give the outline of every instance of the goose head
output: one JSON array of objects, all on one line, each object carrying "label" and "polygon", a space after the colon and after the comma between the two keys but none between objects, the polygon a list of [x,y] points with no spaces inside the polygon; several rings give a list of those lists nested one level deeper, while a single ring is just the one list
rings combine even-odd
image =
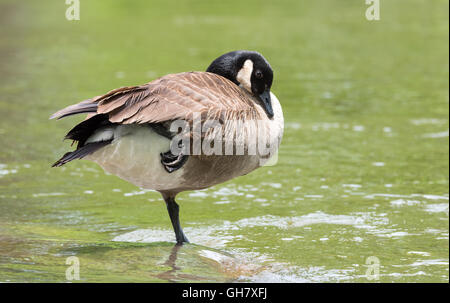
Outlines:
[{"label": "goose head", "polygon": [[206,71],[217,74],[226,78],[250,92],[254,97],[260,101],[268,117],[272,118],[274,114],[272,107],[270,92],[273,80],[273,70],[268,62],[260,53],[253,51],[240,50],[227,53],[219,57],[213,61]]}]

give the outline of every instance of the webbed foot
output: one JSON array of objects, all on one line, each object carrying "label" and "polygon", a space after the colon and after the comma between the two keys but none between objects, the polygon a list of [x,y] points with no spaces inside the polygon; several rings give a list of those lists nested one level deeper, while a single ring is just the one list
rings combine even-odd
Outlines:
[{"label": "webbed foot", "polygon": [[170,151],[163,153],[160,154],[161,158],[161,162],[163,166],[168,173],[171,173],[181,168],[187,160],[188,156],[180,152],[180,154],[176,155],[175,155],[171,153],[173,152]]}]

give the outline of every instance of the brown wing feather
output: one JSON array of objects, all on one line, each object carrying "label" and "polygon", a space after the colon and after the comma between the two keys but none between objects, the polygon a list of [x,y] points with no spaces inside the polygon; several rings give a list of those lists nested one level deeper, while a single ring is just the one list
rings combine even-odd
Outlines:
[{"label": "brown wing feather", "polygon": [[[204,72],[188,72],[190,73],[170,74],[144,85],[123,87],[111,91],[104,95],[93,98],[71,106],[56,113],[52,117],[60,118],[72,114],[78,113],[87,107],[90,111],[90,116],[98,114],[107,114],[111,123],[126,124],[161,123],[181,119],[192,123],[195,112],[200,114],[201,120],[218,120],[222,122],[228,121],[222,124],[222,136],[228,140],[233,137],[228,133],[234,133],[238,136],[255,136],[256,129],[254,126],[238,127],[229,120],[251,122],[266,118],[263,108],[257,105],[257,100],[246,91],[227,79],[216,74]],[[201,136],[212,138],[217,137],[213,131]]]},{"label": "brown wing feather", "polygon": [[252,115],[259,114],[255,107],[255,102],[249,94],[230,81],[220,76],[211,73],[201,72],[184,73],[168,75],[145,85],[118,89],[94,100],[98,105],[97,113],[108,114],[111,122],[124,124],[141,123],[158,123],[178,119],[190,120],[194,112],[201,113],[203,118],[209,118],[223,116],[239,116],[244,114],[249,118],[256,118]]},{"label": "brown wing feather", "polygon": [[204,72],[188,72],[190,73],[170,74],[144,85],[123,87],[113,90],[104,95],[93,98],[68,107],[53,114],[51,118],[61,118],[68,115],[84,112],[103,114],[108,114],[110,121],[114,123],[130,124],[135,123],[158,123],[178,119],[190,120],[194,112],[202,113],[202,118],[220,117],[225,118],[238,117],[254,119],[261,117],[262,111],[257,109],[255,101],[250,94],[227,79],[215,74]]}]

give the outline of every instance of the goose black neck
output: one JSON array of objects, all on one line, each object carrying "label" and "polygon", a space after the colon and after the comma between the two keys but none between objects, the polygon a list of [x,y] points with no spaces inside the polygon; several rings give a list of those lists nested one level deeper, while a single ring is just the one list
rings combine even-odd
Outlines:
[{"label": "goose black neck", "polygon": [[219,57],[212,62],[206,71],[217,74],[226,78],[238,85],[240,85],[236,78],[239,71],[246,59],[247,59],[250,52],[246,51],[234,51],[225,54]]}]

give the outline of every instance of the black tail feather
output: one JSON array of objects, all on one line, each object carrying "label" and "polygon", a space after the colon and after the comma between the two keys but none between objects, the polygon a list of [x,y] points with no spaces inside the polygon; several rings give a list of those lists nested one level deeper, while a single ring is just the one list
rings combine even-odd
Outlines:
[{"label": "black tail feather", "polygon": [[80,146],[83,146],[84,142],[98,129],[104,126],[112,125],[113,123],[109,122],[107,115],[103,114],[98,114],[86,120],[85,120],[78,124],[68,132],[64,139],[69,139],[74,140],[80,142]]},{"label": "black tail feather", "polygon": [[63,165],[73,160],[77,159],[81,159],[88,155],[109,144],[113,141],[112,140],[109,140],[105,141],[89,143],[75,150],[76,151],[66,153],[63,157],[53,164],[52,167],[58,167]]}]

